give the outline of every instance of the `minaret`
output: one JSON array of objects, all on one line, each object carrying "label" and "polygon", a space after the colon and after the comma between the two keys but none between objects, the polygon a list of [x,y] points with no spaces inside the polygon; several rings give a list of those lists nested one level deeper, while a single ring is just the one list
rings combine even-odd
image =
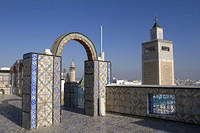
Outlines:
[{"label": "minaret", "polygon": [[163,29],[159,26],[157,21],[157,17],[155,17],[155,23],[150,31],[150,41],[144,42],[142,44],[142,80],[143,84],[156,85],[174,85],[174,67],[173,50],[173,46],[172,41],[164,40],[163,37]]},{"label": "minaret", "polygon": [[70,82],[70,77],[68,72],[66,75],[65,83],[66,82]]},{"label": "minaret", "polygon": [[76,81],[75,78],[75,65],[73,60],[72,59],[72,63],[70,67],[70,82],[75,82]]}]

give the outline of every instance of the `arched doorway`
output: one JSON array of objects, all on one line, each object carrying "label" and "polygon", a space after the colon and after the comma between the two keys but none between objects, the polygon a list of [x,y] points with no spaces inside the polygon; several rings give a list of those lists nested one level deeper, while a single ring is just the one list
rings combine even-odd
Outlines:
[{"label": "arched doorway", "polygon": [[85,61],[84,76],[85,77],[84,84],[85,91],[84,92],[84,110],[85,114],[93,116],[97,116],[98,114],[99,107],[98,98],[98,77],[98,62],[96,49],[92,41],[86,36],[80,33],[76,32],[72,32],[67,34],[62,35],[56,39],[52,46],[51,51],[54,56],[62,56],[62,52],[64,47],[70,40],[74,40],[79,42],[84,48],[87,54],[88,60],[89,61]]},{"label": "arched doorway", "polygon": [[56,39],[52,46],[51,51],[53,55],[49,54],[31,52],[23,55],[23,81],[22,110],[22,126],[28,129],[37,128],[45,126],[49,126],[53,124],[60,123],[61,121],[60,95],[61,81],[61,70],[62,66],[61,57],[62,52],[65,45],[68,41],[73,40],[80,42],[82,44],[86,51],[88,59],[85,63],[84,70],[84,86],[85,90],[84,95],[84,106],[85,114],[92,116],[105,115],[106,108],[105,102],[106,88],[106,84],[109,84],[111,81],[111,62],[109,61],[98,60],[96,50],[94,45],[90,39],[84,35],[76,32],[71,33],[62,35]]}]

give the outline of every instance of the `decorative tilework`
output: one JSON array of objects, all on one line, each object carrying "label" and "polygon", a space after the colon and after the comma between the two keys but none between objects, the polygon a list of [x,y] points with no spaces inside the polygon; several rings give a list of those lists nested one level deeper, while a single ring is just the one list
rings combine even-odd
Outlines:
[{"label": "decorative tilework", "polygon": [[107,62],[99,61],[99,71],[98,75],[99,79],[99,115],[104,116],[106,111],[105,108],[106,104],[105,106],[106,89],[107,82],[108,78],[107,79],[108,72],[107,74],[108,68],[108,64]]},{"label": "decorative tilework", "polygon": [[107,62],[101,62],[100,60],[99,65],[99,97],[101,98],[105,98],[106,86],[108,77],[107,79],[107,76],[108,74],[107,73],[108,69],[107,64]]},{"label": "decorative tilework", "polygon": [[[52,84],[53,76],[53,56],[39,55],[38,60],[38,94],[45,95],[51,96],[49,97],[52,98],[52,88],[53,82]],[[39,98],[38,100],[40,100]]]},{"label": "decorative tilework", "polygon": [[38,108],[37,106],[37,128],[42,127],[48,126],[52,125],[52,103],[40,103],[42,104],[37,104]]},{"label": "decorative tilework", "polygon": [[85,99],[84,97],[85,101],[85,113],[88,115],[97,116],[98,114],[98,61],[85,61]]},{"label": "decorative tilework", "polygon": [[54,95],[54,103],[53,112],[53,116],[54,124],[57,123],[59,123],[61,118],[60,113],[61,113],[60,110],[61,112],[60,107],[60,92],[59,88],[54,88],[54,93],[57,93],[55,94]]},{"label": "decorative tilework", "polygon": [[37,70],[37,54],[32,54],[32,74],[31,89],[31,128],[36,128],[36,86]]},{"label": "decorative tilework", "polygon": [[24,64],[23,71],[24,82],[23,87],[23,103],[22,112],[23,110],[22,117],[23,122],[22,126],[25,128],[30,129],[53,125],[51,124],[60,122],[60,81],[61,57],[56,57],[48,55],[38,54],[29,53],[24,56],[25,59],[23,61]]},{"label": "decorative tilework", "polygon": [[[106,109],[107,111],[116,112],[135,115],[153,117],[163,119],[179,121],[185,122],[192,123],[200,124],[200,112],[198,108],[200,107],[200,92],[199,88],[193,88],[191,87],[189,88],[173,86],[169,87],[157,86],[153,89],[152,86],[113,86],[111,85],[106,87]],[[155,111],[147,108],[151,105],[153,105],[148,101],[153,101],[155,105],[153,109],[157,109]],[[149,95],[149,94],[153,94],[154,97],[155,95],[155,99],[148,99]],[[168,96],[171,95],[170,97]]]},{"label": "decorative tilework", "polygon": [[52,96],[53,90],[52,92],[53,86],[53,56],[43,55],[38,55],[38,68],[37,91],[37,127],[50,126],[52,123]]},{"label": "decorative tilework", "polygon": [[111,82],[111,64],[112,63],[108,62],[108,71],[107,69],[108,73],[108,79],[107,80],[109,81],[107,81],[109,85]]},{"label": "decorative tilework", "polygon": [[61,97],[60,92],[60,83],[61,85],[60,80],[61,80],[60,77],[61,67],[60,69],[61,65],[61,58],[59,57],[55,57],[54,60],[54,84],[53,99],[54,100],[53,103],[54,103],[53,106],[53,123],[56,124],[54,123],[59,123],[61,118],[60,113],[60,95]]},{"label": "decorative tilework", "polygon": [[99,91],[99,81],[98,83],[99,79],[99,75],[98,74],[99,70],[98,72],[99,68],[99,62],[98,61],[94,61],[94,88],[93,89],[94,93],[93,91],[94,95],[93,93],[94,97],[93,103],[94,105],[94,116],[97,116],[98,114],[98,105]]},{"label": "decorative tilework", "polygon": [[169,94],[149,94],[148,97],[149,101],[148,99],[149,103],[149,113],[156,114],[175,114],[175,95]]},{"label": "decorative tilework", "polygon": [[110,76],[111,74],[110,69],[111,65],[110,62],[102,61],[85,61],[85,101],[85,110],[86,114],[92,115],[94,116],[101,115],[105,115],[105,104],[106,86],[111,77]]},{"label": "decorative tilework", "polygon": [[40,104],[45,102],[46,103],[52,102],[52,95],[48,94],[38,94],[37,92],[37,101],[38,99],[37,103]]},{"label": "decorative tilework", "polygon": [[94,62],[92,61],[89,61],[85,62],[85,73],[88,74],[93,74],[94,72]]}]

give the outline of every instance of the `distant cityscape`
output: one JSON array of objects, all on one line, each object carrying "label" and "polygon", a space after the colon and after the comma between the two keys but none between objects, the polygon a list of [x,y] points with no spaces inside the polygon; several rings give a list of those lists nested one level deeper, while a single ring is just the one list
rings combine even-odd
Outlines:
[{"label": "distant cityscape", "polygon": [[[191,86],[200,87],[200,80],[196,80],[186,79],[187,80],[181,79],[175,79],[175,85],[178,86]],[[113,81],[112,84],[121,85],[142,85],[142,80],[129,80],[119,79],[115,77],[113,77]]]}]

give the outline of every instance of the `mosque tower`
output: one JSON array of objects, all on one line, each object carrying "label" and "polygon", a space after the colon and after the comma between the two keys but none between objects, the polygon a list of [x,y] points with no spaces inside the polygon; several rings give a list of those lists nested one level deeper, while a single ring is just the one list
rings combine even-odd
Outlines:
[{"label": "mosque tower", "polygon": [[154,85],[174,85],[174,67],[173,50],[173,46],[172,41],[164,40],[163,37],[163,28],[162,28],[158,25],[157,18],[156,16],[155,19],[155,23],[150,31],[150,41],[144,42],[142,44],[142,82],[143,84]]},{"label": "mosque tower", "polygon": [[75,65],[73,60],[72,59],[72,63],[70,67],[70,82],[76,82],[75,77]]}]

